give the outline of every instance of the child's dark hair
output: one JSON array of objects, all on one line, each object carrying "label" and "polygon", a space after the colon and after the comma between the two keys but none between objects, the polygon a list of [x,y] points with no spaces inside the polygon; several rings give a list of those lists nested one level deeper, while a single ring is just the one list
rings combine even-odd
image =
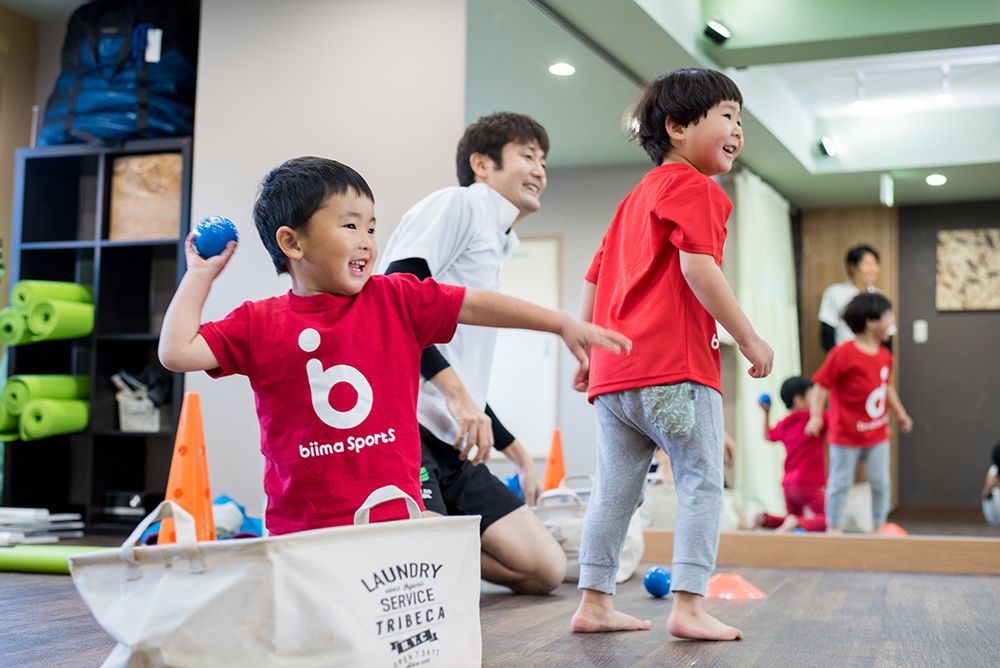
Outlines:
[{"label": "child's dark hair", "polygon": [[278,275],[288,271],[286,257],[278,245],[275,236],[278,229],[284,225],[295,230],[302,229],[329,197],[352,191],[358,196],[367,198],[374,203],[373,193],[364,178],[349,166],[330,159],[307,156],[289,160],[269,172],[263,179],[253,210],[253,218],[262,242],[270,256]]},{"label": "child's dark hair", "polygon": [[847,252],[845,259],[845,263],[849,272],[858,266],[865,254],[871,254],[875,258],[876,262],[880,262],[880,254],[875,248],[867,244],[859,244],[850,248]]},{"label": "child's dark hair", "polygon": [[638,141],[656,166],[660,165],[673,146],[666,131],[666,122],[668,118],[681,125],[697,124],[715,106],[724,101],[735,101],[742,107],[743,100],[739,89],[733,81],[723,73],[711,69],[695,68],[686,68],[672,71],[660,76],[646,88],[635,107],[634,118],[639,125],[630,132],[631,139]]},{"label": "child's dark hair", "polygon": [[795,396],[805,396],[806,392],[813,386],[813,381],[808,378],[800,376],[795,376],[787,379],[783,382],[780,391],[780,397],[782,401],[788,409],[793,408],[794,400]]},{"label": "child's dark hair", "polygon": [[542,125],[528,116],[511,112],[498,112],[479,118],[476,122],[467,127],[457,147],[456,162],[458,181],[461,186],[469,186],[475,182],[475,175],[470,164],[470,155],[477,153],[487,155],[498,168],[502,168],[502,149],[508,142],[519,142],[523,143],[536,142],[547,156],[549,149],[549,139],[546,131]]},{"label": "child's dark hair", "polygon": [[874,292],[862,292],[853,298],[844,309],[842,317],[853,333],[859,334],[865,331],[866,323],[871,320],[879,320],[885,312],[892,310],[892,303],[883,294]]}]

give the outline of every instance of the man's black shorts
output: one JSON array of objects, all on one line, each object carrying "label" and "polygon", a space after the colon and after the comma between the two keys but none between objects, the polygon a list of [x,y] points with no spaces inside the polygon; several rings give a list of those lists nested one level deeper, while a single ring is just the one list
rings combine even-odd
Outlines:
[{"label": "man's black shorts", "polygon": [[524,502],[520,499],[483,464],[475,465],[466,460],[459,459],[460,451],[451,445],[440,440],[421,425],[422,460],[421,481],[423,501],[426,509],[444,515],[481,515],[480,533],[484,532],[493,523],[522,506]]}]

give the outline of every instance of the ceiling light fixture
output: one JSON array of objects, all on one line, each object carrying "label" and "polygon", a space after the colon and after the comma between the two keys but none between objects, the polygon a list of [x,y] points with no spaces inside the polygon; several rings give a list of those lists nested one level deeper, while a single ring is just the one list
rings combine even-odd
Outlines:
[{"label": "ceiling light fixture", "polygon": [[837,156],[837,148],[832,139],[828,136],[824,136],[819,140],[818,147],[821,155],[832,157]]},{"label": "ceiling light fixture", "polygon": [[729,39],[732,35],[731,31],[725,25],[718,21],[711,20],[706,23],[704,34],[707,37],[716,44],[720,45]]},{"label": "ceiling light fixture", "polygon": [[930,186],[941,186],[947,183],[947,177],[941,174],[934,173],[929,175],[925,178],[925,182]]},{"label": "ceiling light fixture", "polygon": [[887,207],[892,208],[894,204],[894,180],[890,173],[884,172],[879,175],[879,199],[880,203]]},{"label": "ceiling light fixture", "polygon": [[556,76],[570,76],[574,74],[577,69],[569,63],[561,62],[556,62],[547,69],[550,73]]},{"label": "ceiling light fixture", "polygon": [[950,65],[946,64],[941,66],[941,91],[936,95],[937,102],[941,105],[946,106],[951,104],[953,98],[950,89]]}]

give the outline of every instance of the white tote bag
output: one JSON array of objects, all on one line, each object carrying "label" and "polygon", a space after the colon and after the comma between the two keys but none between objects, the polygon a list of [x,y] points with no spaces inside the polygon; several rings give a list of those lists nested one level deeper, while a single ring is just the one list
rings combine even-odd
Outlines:
[{"label": "white tote bag", "polygon": [[[586,512],[586,504],[576,490],[565,487],[558,487],[542,494],[533,510],[562,548],[567,558],[566,582],[578,582],[580,569],[579,553],[583,522]],[[641,560],[644,549],[644,537],[638,510],[631,518],[625,538],[615,579],[616,583],[622,583],[631,578]]]},{"label": "white tote bag", "polygon": [[[390,486],[374,491],[355,514],[355,526],[327,528],[267,538],[216,542],[196,542],[193,518],[173,502],[164,502],[138,526],[119,550],[78,556],[69,560],[74,583],[97,620],[119,644],[103,666],[226,666],[370,666],[374,667],[443,666],[466,668],[481,664],[479,516],[420,518],[417,503],[396,487]],[[179,543],[146,547],[135,547],[146,526],[165,516],[175,518]],[[407,502],[411,520],[367,524],[369,510],[380,503],[401,498]]]}]

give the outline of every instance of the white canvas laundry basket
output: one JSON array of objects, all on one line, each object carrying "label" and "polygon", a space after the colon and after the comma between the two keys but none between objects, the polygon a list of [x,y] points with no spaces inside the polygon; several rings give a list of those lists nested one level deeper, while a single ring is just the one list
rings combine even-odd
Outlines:
[{"label": "white canvas laundry basket", "polygon": [[[533,510],[562,548],[567,558],[566,582],[578,582],[580,572],[579,553],[583,522],[586,512],[588,490],[575,490],[563,485],[542,494]],[[641,560],[644,549],[643,530],[638,510],[631,518],[622,549],[615,581],[620,584],[631,578]],[[561,485],[567,484],[565,479]]]},{"label": "white canvas laundry basket", "polygon": [[[479,516],[420,518],[417,504],[397,487],[376,489],[357,512],[354,526],[336,527],[266,538],[196,543],[193,518],[173,502],[165,501],[135,529],[119,550],[78,556],[69,560],[74,583],[99,623],[120,643],[103,665],[136,667],[181,666],[320,666],[371,667],[440,666],[463,668],[481,665]],[[153,521],[174,517],[178,543],[137,548],[139,537]],[[368,524],[369,509],[382,502],[403,498],[412,519]]]}]

